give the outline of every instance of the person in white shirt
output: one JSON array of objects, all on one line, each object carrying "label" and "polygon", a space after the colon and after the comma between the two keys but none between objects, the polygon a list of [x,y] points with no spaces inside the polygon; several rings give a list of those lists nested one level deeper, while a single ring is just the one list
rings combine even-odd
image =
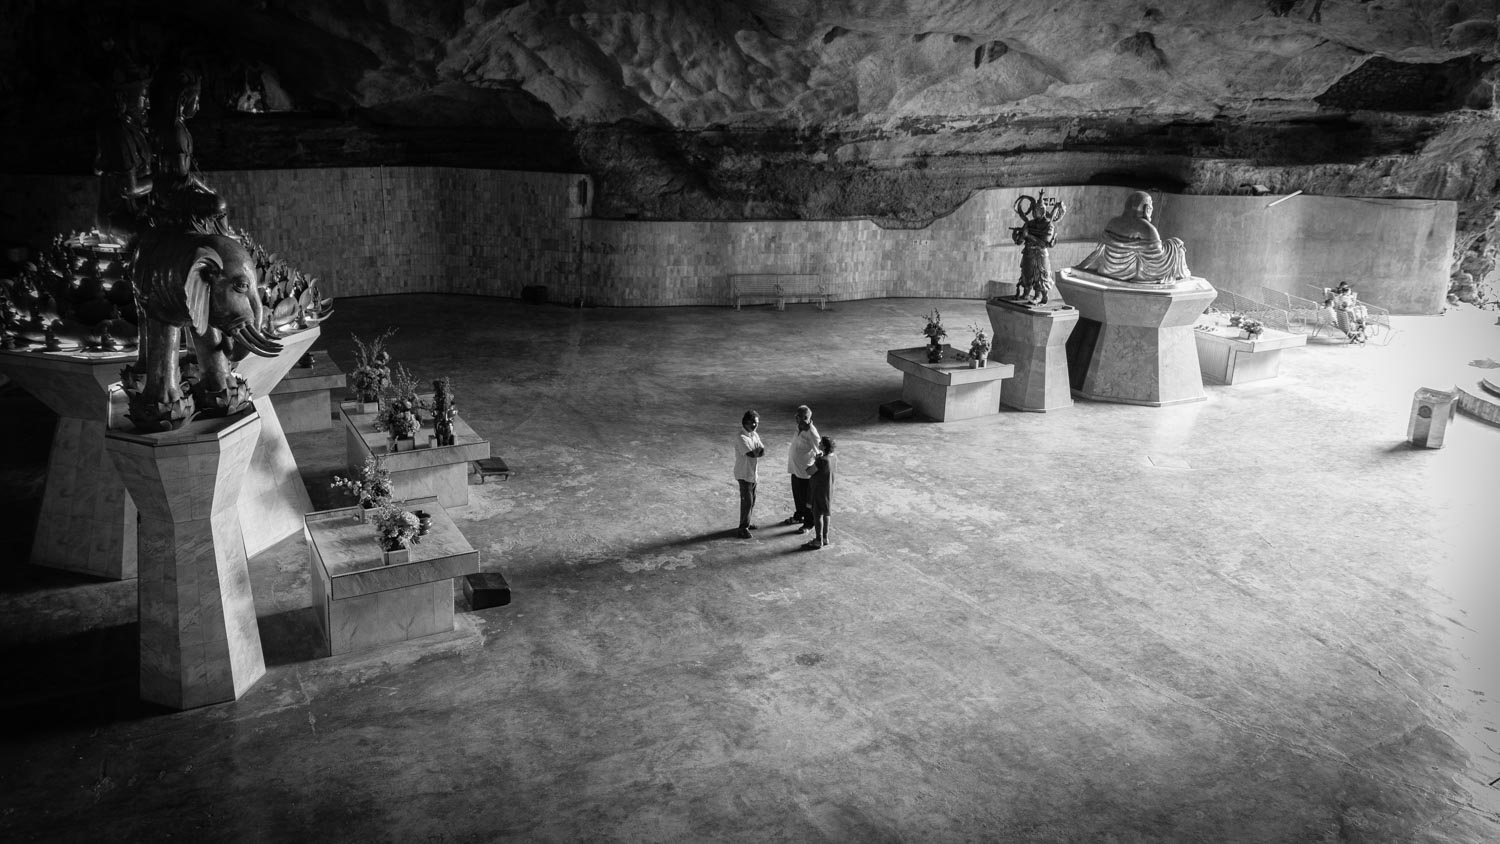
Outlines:
[{"label": "person in white shirt", "polygon": [[788,525],[800,523],[799,534],[811,531],[814,527],[814,518],[811,503],[811,473],[809,469],[817,455],[820,437],[816,428],[811,422],[812,412],[808,406],[802,405],[796,409],[797,432],[788,447],[788,470],[790,475],[794,506],[794,514],[782,523]]},{"label": "person in white shirt", "polygon": [[766,453],[757,431],[759,419],[757,411],[749,410],[743,415],[741,428],[737,433],[735,440],[735,476],[738,483],[740,500],[740,519],[737,535],[742,538],[751,538],[750,531],[758,527],[749,521],[755,505],[758,476],[758,459]]}]

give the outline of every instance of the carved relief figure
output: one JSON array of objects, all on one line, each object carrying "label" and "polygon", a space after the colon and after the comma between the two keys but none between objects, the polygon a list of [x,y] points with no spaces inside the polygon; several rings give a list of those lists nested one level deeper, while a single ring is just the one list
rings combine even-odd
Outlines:
[{"label": "carved relief figure", "polygon": [[1023,194],[1015,201],[1013,208],[1024,223],[1010,230],[1014,242],[1022,247],[1021,273],[1015,297],[1018,301],[1046,305],[1052,284],[1049,249],[1055,244],[1056,236],[1055,223],[1066,215],[1066,205],[1054,198],[1047,198],[1043,189],[1036,198]]},{"label": "carved relief figure", "polygon": [[[248,250],[235,239],[220,235],[151,232],[143,234],[135,261],[137,307],[142,320],[138,362],[122,374],[129,401],[129,417],[137,429],[150,432],[175,429],[194,414],[209,416],[229,415],[245,408],[251,400],[250,389],[230,368],[251,353],[271,358],[281,351],[281,345],[260,330],[264,318],[254,262]],[[199,378],[184,381],[178,358],[178,348],[182,330],[187,330],[197,355]]]},{"label": "carved relief figure", "polygon": [[1190,277],[1183,241],[1175,237],[1163,240],[1151,220],[1153,206],[1151,196],[1143,191],[1136,191],[1127,196],[1124,211],[1106,224],[1104,236],[1093,252],[1077,265],[1078,269],[1121,281],[1164,284],[1173,283]]}]

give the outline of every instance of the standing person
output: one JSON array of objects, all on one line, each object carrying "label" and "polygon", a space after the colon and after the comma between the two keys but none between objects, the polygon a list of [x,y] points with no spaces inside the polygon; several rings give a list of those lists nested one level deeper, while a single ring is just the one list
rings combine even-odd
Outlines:
[{"label": "standing person", "polygon": [[742,419],[742,426],[735,439],[735,476],[739,487],[740,517],[737,535],[741,538],[751,538],[750,531],[758,527],[749,521],[755,505],[758,476],[758,459],[766,453],[757,431],[759,419],[757,411],[747,410]]},{"label": "standing person", "polygon": [[820,437],[817,430],[811,423],[812,411],[807,405],[800,405],[795,412],[797,431],[788,447],[788,470],[790,474],[794,508],[794,514],[782,523],[788,525],[801,523],[797,533],[805,533],[813,529],[813,520],[810,502],[810,468],[816,455]]},{"label": "standing person", "polygon": [[821,452],[815,460],[812,468],[810,498],[814,515],[815,531],[815,538],[803,546],[808,549],[815,550],[832,543],[829,537],[829,526],[831,497],[837,474],[837,460],[834,454],[835,444],[834,439],[824,436],[820,441]]}]

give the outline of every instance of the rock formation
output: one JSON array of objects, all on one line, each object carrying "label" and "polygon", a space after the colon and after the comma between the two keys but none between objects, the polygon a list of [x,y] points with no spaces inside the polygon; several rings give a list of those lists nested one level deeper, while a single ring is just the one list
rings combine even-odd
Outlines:
[{"label": "rock formation", "polygon": [[8,0],[11,35],[0,40],[0,109],[18,130],[0,141],[10,165],[27,172],[82,171],[81,136],[91,63],[77,60],[82,44],[112,44],[155,60],[171,49],[218,58],[194,129],[201,157],[222,168],[414,163],[585,170],[595,175],[600,216],[678,218],[873,216],[888,225],[924,225],[981,187],[1100,182],[1200,193],[1268,192],[1452,199],[1462,205],[1455,275],[1493,279],[1500,172],[1496,8],[1490,0],[1173,0],[1058,0],[1043,4],[1013,0],[487,0],[344,2],[170,3]]}]

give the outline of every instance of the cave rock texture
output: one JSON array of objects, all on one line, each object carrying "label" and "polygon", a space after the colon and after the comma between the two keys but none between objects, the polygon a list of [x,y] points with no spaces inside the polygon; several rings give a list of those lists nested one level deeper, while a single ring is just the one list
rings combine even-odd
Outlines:
[{"label": "cave rock texture", "polygon": [[492,0],[263,0],[257,3],[5,1],[8,31],[0,36],[0,105],[14,131],[1,142],[12,168],[30,172],[86,172],[101,80],[122,54],[154,67],[181,56],[205,69],[205,111],[193,124],[204,169],[420,164],[584,171],[595,176],[597,215],[641,219],[819,218],[869,216],[886,225],[920,226],[950,211],[977,188],[1047,184],[1124,184],[1195,193],[1257,192],[1450,199],[1460,204],[1454,288],[1493,278],[1497,197],[1497,4],[1491,0]]}]

